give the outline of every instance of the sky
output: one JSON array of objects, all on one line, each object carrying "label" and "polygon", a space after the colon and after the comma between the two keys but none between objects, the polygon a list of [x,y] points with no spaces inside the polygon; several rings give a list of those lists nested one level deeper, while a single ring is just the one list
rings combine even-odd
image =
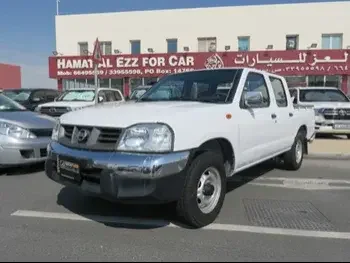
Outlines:
[{"label": "sky", "polygon": [[[55,49],[55,27],[54,20],[56,13],[56,0],[1,0],[0,11],[0,63],[18,64],[22,67],[22,88],[28,88],[43,87],[56,88],[56,81],[48,79],[48,58]],[[275,0],[100,0],[96,1],[90,0],[60,0],[59,7],[60,14],[95,13],[140,10],[205,7],[222,6],[247,5],[272,4],[310,2],[328,2],[320,0],[319,1]]]}]

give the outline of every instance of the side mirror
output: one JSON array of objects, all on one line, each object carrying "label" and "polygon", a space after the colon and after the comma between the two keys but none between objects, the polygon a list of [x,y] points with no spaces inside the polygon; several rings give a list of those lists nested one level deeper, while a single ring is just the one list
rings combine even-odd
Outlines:
[{"label": "side mirror", "polygon": [[291,97],[293,104],[297,104],[297,101],[296,97],[293,96]]},{"label": "side mirror", "polygon": [[101,96],[98,97],[98,102],[100,103],[104,101],[104,98]]},{"label": "side mirror", "polygon": [[263,97],[261,92],[252,91],[248,91],[244,93],[244,106],[248,108],[249,108],[256,106],[261,106],[259,105],[263,104]]}]

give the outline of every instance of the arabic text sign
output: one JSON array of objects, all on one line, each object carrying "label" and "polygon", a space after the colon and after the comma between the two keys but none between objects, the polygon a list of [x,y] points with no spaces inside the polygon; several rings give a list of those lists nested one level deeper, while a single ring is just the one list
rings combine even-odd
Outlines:
[{"label": "arabic text sign", "polygon": [[[99,78],[144,77],[160,76],[168,74],[189,71],[206,68],[211,69],[229,67],[252,67],[283,75],[334,75],[350,74],[350,60],[349,53],[345,50],[326,50],[304,51],[293,50],[291,51],[270,51],[248,52],[188,53],[166,54],[119,55],[104,56],[98,67]],[[92,78],[94,74],[93,67],[93,61],[91,57],[83,56],[74,56],[69,57],[49,57],[49,72],[51,78]]]}]

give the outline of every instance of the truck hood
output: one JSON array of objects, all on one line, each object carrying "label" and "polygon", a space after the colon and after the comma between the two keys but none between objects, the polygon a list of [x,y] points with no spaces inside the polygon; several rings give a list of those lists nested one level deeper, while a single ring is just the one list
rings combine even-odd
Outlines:
[{"label": "truck hood", "polygon": [[0,121],[8,122],[9,123],[20,126],[21,127],[27,129],[53,129],[55,124],[55,119],[48,116],[29,111],[17,111],[15,112],[0,112]]},{"label": "truck hood", "polygon": [[57,102],[52,102],[39,105],[40,109],[42,107],[63,107],[78,108],[90,106],[95,105],[95,102],[91,102],[73,101],[55,101]]},{"label": "truck hood", "polygon": [[314,106],[315,109],[328,108],[349,108],[350,110],[350,102],[314,102],[310,103],[302,103],[302,105],[313,106]]},{"label": "truck hood", "polygon": [[[212,108],[214,111],[218,109],[220,105],[224,107],[228,105],[224,104],[219,104],[195,102],[138,102],[136,103],[127,103],[107,104],[96,107],[88,108],[62,115],[60,119],[62,124],[81,125],[87,125],[105,127],[117,127],[124,128],[137,123],[154,122],[163,122],[171,125],[169,121],[178,123],[180,121],[183,125],[187,125],[187,120],[183,117],[191,110],[191,116],[196,116],[194,111],[200,111],[204,109]],[[209,117],[205,116],[198,114],[197,119]],[[195,124],[190,122],[189,121],[188,125]],[[206,112],[213,112],[207,109]]]}]

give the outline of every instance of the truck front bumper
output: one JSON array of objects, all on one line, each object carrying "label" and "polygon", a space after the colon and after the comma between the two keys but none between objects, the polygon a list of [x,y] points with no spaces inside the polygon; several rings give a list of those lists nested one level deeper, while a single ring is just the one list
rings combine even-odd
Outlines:
[{"label": "truck front bumper", "polygon": [[[141,203],[165,203],[178,200],[181,196],[184,185],[186,168],[190,155],[190,151],[179,152],[166,154],[135,154],[115,152],[97,152],[68,148],[56,142],[52,142],[48,148],[48,157],[45,164],[46,175],[51,179],[63,185],[75,187],[89,194],[98,196],[111,201],[119,201]],[[69,171],[61,168],[70,166]]]},{"label": "truck front bumper", "polygon": [[350,121],[348,120],[324,120],[326,119],[320,117],[316,117],[316,121],[315,125],[316,133],[321,134],[334,134],[345,135],[350,134]]}]

